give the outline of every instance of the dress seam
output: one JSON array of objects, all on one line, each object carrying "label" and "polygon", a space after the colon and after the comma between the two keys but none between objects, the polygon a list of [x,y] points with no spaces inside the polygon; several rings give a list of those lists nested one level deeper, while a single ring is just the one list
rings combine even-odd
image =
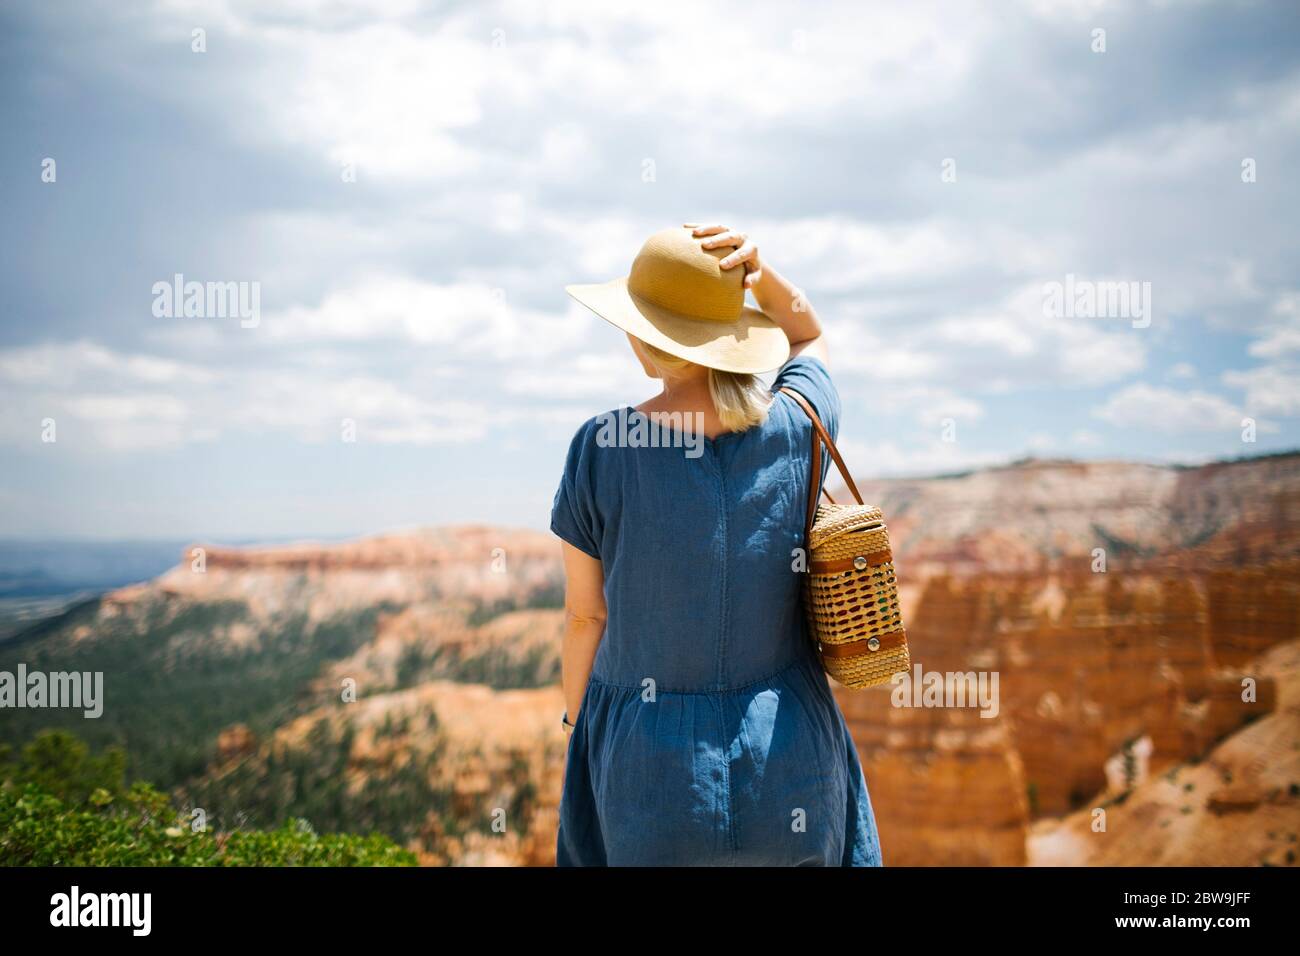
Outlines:
[{"label": "dress seam", "polygon": [[[729,527],[727,519],[727,498],[725,474],[721,461],[714,459],[718,477],[719,514],[721,527],[721,564],[720,615],[716,678],[716,684],[720,687],[725,683],[725,667],[729,620]],[[722,763],[727,828],[733,865],[736,861],[738,853],[734,799],[731,783],[730,756],[728,752]],[[726,732],[722,706],[719,701],[717,711],[720,741],[726,741]]]},{"label": "dress seam", "polygon": [[717,471],[718,485],[717,492],[721,530],[721,553],[719,559],[721,585],[719,589],[720,600],[719,605],[720,617],[716,657],[715,678],[715,685],[720,688],[724,683],[724,668],[728,614],[728,529],[726,507],[725,477],[720,462],[714,457],[713,464]]},{"label": "dress seam", "polygon": [[[737,856],[737,842],[734,823],[735,816],[734,811],[730,776],[730,743],[726,743],[728,749],[724,752],[721,766],[723,781],[723,789],[725,797],[725,812],[728,842],[730,846],[733,866]],[[726,742],[726,733],[722,707],[719,703],[716,711],[719,728],[719,740]]]}]

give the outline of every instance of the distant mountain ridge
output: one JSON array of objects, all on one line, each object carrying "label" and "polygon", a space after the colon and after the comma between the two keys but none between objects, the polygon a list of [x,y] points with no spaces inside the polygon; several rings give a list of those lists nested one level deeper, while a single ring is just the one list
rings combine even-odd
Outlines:
[{"label": "distant mountain ridge", "polygon": [[1053,567],[1089,567],[1095,549],[1104,549],[1108,566],[1249,564],[1300,557],[1300,452],[1192,466],[1034,459],[945,478],[858,481],[864,499],[882,507],[902,570],[941,569],[948,572],[1042,570]]}]

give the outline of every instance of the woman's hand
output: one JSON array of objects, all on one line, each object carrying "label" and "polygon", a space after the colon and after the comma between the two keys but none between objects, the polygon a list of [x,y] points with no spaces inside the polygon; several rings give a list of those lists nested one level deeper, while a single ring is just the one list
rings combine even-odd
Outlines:
[{"label": "woman's hand", "polygon": [[691,228],[693,237],[702,239],[702,248],[709,249],[730,247],[736,250],[720,260],[719,264],[722,269],[730,269],[743,263],[745,268],[744,285],[746,289],[752,288],[762,279],[762,265],[757,245],[745,233],[720,224],[706,225],[695,223],[684,223],[685,228]]},{"label": "woman's hand", "polygon": [[702,240],[703,249],[730,248],[734,250],[719,261],[720,267],[725,270],[743,263],[745,269],[744,288],[751,291],[760,309],[782,329],[791,344],[790,356],[808,353],[829,366],[829,356],[817,315],[803,293],[776,271],[762,262],[756,243],[743,232],[720,224],[704,225],[697,223],[683,223],[684,227],[692,229],[692,235]]}]

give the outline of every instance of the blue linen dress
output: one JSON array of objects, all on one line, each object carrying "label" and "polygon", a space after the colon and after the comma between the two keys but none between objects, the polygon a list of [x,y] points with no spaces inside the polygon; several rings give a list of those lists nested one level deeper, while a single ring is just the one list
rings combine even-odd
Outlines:
[{"label": "blue linen dress", "polygon": [[[790,397],[777,394],[764,424],[709,440],[696,434],[694,450],[682,447],[683,433],[627,407],[588,419],[572,439],[552,511],[551,531],[604,564],[607,627],[568,744],[557,844],[558,866],[749,865],[882,866],[875,820],[858,754],[805,629],[794,550],[801,547],[810,472],[811,423]],[[771,390],[786,384],[809,399],[833,437],[837,434],[841,403],[828,371],[818,359],[799,355],[780,369]]]}]

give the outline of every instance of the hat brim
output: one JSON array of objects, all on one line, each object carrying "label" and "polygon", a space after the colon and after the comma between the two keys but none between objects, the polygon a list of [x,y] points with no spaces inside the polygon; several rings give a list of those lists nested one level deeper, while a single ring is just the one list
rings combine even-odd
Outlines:
[{"label": "hat brim", "polygon": [[655,305],[634,295],[627,287],[626,276],[603,283],[565,286],[567,293],[606,321],[641,340],[676,356],[710,368],[739,373],[757,373],[773,370],[784,364],[789,355],[789,341],[781,328],[760,310],[744,307],[735,322],[716,322],[689,317]]}]

